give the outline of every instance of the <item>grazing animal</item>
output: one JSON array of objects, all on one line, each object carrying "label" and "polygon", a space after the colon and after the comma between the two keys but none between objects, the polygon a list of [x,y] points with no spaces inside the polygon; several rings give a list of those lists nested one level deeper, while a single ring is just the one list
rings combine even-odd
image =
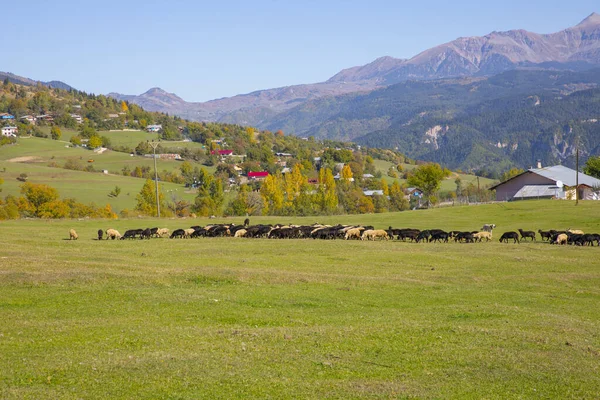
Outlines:
[{"label": "grazing animal", "polygon": [[121,237],[121,235],[117,230],[113,229],[108,229],[106,232],[106,240],[111,239],[111,240],[120,239]]},{"label": "grazing animal", "polygon": [[364,229],[365,228],[359,227],[357,228],[355,228],[347,230],[344,237],[346,239],[344,240],[357,239],[361,239],[361,234]]},{"label": "grazing animal", "polygon": [[486,231],[482,231],[474,234],[473,235],[474,239],[480,242],[485,238],[487,242],[492,240],[492,232]]},{"label": "grazing animal", "polygon": [[438,241],[447,243],[449,238],[449,233],[442,231],[437,230],[436,232],[431,231],[432,233],[430,240],[430,242],[434,242]]},{"label": "grazing animal", "polygon": [[521,229],[518,229],[521,235],[521,240],[523,240],[527,238],[531,238],[533,242],[534,241],[536,240],[534,231],[525,231]]},{"label": "grazing animal", "polygon": [[193,228],[189,228],[184,230],[184,238],[190,238],[191,236],[195,231],[195,229]]},{"label": "grazing animal", "polygon": [[497,226],[494,224],[484,224],[482,228],[481,227],[481,231],[489,232],[493,232],[491,231]]},{"label": "grazing animal", "polygon": [[152,230],[149,228],[145,228],[147,229],[144,229],[140,236],[140,239],[150,239],[152,235]]},{"label": "grazing animal", "polygon": [[244,227],[248,227],[250,225],[250,221],[249,218],[246,218],[244,221]]},{"label": "grazing animal", "polygon": [[371,240],[375,241],[378,237],[385,240],[389,240],[389,236],[385,230],[365,230],[361,236],[361,240]]},{"label": "grazing animal", "polygon": [[569,229],[565,232],[573,234],[578,234],[583,235],[584,233],[584,232],[580,230]]},{"label": "grazing animal", "polygon": [[415,241],[418,243],[422,241],[427,242],[429,242],[429,238],[431,237],[431,234],[429,230],[422,230],[418,235]]},{"label": "grazing animal", "polygon": [[156,233],[157,237],[162,237],[171,235],[170,234],[170,230],[167,228],[159,228]]},{"label": "grazing animal", "polygon": [[171,239],[179,237],[185,237],[186,232],[182,229],[176,229],[171,235],[170,237]]},{"label": "grazing animal", "polygon": [[501,242],[505,241],[507,244],[509,239],[513,239],[514,243],[520,243],[518,234],[517,233],[513,231],[509,231],[502,234],[501,238],[498,240]]},{"label": "grazing animal", "polygon": [[132,230],[127,230],[120,239],[122,240],[129,239],[135,239],[135,238],[138,233],[136,229]]},{"label": "grazing animal", "polygon": [[69,232],[70,240],[77,240],[78,238],[78,236],[75,230],[74,229],[70,229]]},{"label": "grazing animal", "polygon": [[101,229],[100,228],[97,232],[98,238],[98,240],[102,240],[103,238],[104,231]]},{"label": "grazing animal", "polygon": [[475,240],[472,232],[459,232],[454,238],[455,242],[461,242],[464,240],[465,243],[474,243]]},{"label": "grazing animal", "polygon": [[240,229],[235,232],[234,237],[244,237],[247,231],[245,230],[247,229]]},{"label": "grazing animal", "polygon": [[561,233],[563,234],[558,234],[556,238],[554,243],[557,244],[562,245],[567,244],[568,240],[568,238],[567,234]]},{"label": "grazing animal", "polygon": [[543,231],[540,229],[539,228],[538,232],[540,235],[543,241],[546,240],[550,241],[549,240],[551,239],[552,235],[551,231]]}]

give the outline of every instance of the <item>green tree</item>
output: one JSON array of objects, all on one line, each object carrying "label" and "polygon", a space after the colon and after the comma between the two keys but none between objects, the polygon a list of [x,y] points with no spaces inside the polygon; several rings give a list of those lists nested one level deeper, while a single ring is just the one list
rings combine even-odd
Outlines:
[{"label": "green tree", "polygon": [[81,137],[82,136],[77,135],[73,135],[70,140],[70,143],[76,146],[80,146],[82,144]]},{"label": "green tree", "polygon": [[589,157],[584,166],[583,171],[586,174],[594,177],[600,179],[600,156],[595,156],[597,157]]},{"label": "green tree", "polygon": [[512,178],[524,172],[524,169],[512,168],[509,170],[504,172],[501,176],[500,180],[503,182]]},{"label": "green tree", "polygon": [[54,125],[51,129],[51,136],[53,140],[58,140],[61,138],[62,134],[60,129],[58,126]]},{"label": "green tree", "polygon": [[407,181],[409,185],[419,187],[422,191],[429,204],[429,198],[435,194],[440,188],[442,180],[450,175],[450,171],[442,167],[436,163],[428,163],[415,168],[409,175]]},{"label": "green tree", "polygon": [[[156,216],[157,214],[156,189],[155,184],[151,179],[147,179],[144,185],[139,193],[137,194],[136,199],[137,203],[135,207],[135,210],[145,215],[152,216]],[[159,184],[159,200],[161,211],[165,210],[164,203],[164,197]]]},{"label": "green tree", "polygon": [[397,181],[394,181],[390,188],[389,192],[390,200],[389,199],[390,205],[390,211],[403,211],[409,209],[409,202],[406,198],[400,185]]}]

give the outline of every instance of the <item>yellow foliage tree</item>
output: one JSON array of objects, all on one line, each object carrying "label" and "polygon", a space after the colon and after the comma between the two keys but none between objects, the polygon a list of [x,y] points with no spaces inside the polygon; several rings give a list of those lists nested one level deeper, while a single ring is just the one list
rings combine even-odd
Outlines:
[{"label": "yellow foliage tree", "polygon": [[263,211],[263,215],[276,215],[281,213],[284,203],[284,199],[283,180],[281,174],[277,173],[276,175],[268,175],[265,179],[261,187],[260,192],[264,202]]},{"label": "yellow foliage tree", "polygon": [[125,101],[122,101],[121,104],[121,111],[124,112],[128,112],[129,108]]}]

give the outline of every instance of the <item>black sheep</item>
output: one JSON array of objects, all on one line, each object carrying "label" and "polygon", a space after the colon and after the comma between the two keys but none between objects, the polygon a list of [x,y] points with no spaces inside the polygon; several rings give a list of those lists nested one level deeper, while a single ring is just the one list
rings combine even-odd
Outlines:
[{"label": "black sheep", "polygon": [[98,238],[98,240],[102,240],[103,239],[103,235],[104,231],[101,229],[100,228],[97,232]]},{"label": "black sheep", "polygon": [[506,241],[507,244],[508,242],[509,239],[513,239],[514,241],[514,243],[520,243],[518,234],[514,231],[504,232],[503,234],[499,240],[501,242]]}]

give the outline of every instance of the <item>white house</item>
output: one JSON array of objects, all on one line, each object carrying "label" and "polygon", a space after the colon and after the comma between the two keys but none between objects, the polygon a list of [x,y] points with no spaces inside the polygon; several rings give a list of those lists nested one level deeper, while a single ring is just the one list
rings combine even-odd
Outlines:
[{"label": "white house", "polygon": [[14,126],[5,126],[7,127],[2,127],[1,132],[2,136],[9,137],[16,137],[18,132],[18,128]]},{"label": "white house", "polygon": [[158,131],[162,130],[162,125],[148,125],[146,128],[147,132],[160,132]]},{"label": "white house", "polygon": [[70,114],[71,118],[72,118],[79,124],[81,124],[83,121],[83,119],[81,115],[75,114]]}]

